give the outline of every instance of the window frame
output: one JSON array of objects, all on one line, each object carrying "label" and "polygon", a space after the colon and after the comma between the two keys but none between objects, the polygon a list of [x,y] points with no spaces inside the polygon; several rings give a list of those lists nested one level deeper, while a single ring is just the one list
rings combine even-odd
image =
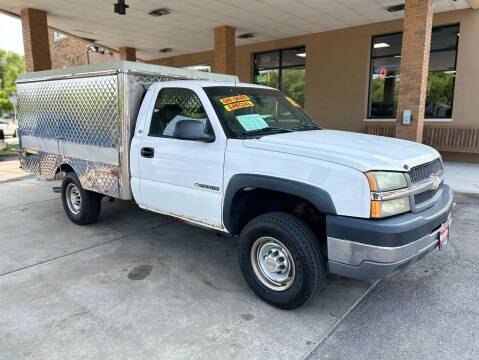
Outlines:
[{"label": "window frame", "polygon": [[[216,134],[213,127],[209,116],[199,94],[195,90],[185,87],[160,87],[153,100],[153,105],[151,108],[151,115],[149,112],[149,117],[147,125],[147,129],[146,136],[152,138],[164,138],[169,139],[182,140],[172,136],[166,135],[160,134],[162,135],[151,135],[151,129],[154,111],[156,107],[155,105],[163,90],[186,90],[192,92],[196,96],[198,100],[201,104],[205,112],[207,122],[210,122],[210,127],[216,142]],[[187,140],[190,141],[201,141],[199,140]]]},{"label": "window frame", "polygon": [[[403,34],[405,31],[393,32],[373,35],[371,39],[369,61],[368,94],[367,101],[367,120],[372,121],[376,120],[379,121],[383,119],[387,120],[396,119],[397,115],[396,113],[391,116],[371,116],[371,105],[372,83],[373,60],[383,58],[389,58],[403,55],[401,52],[387,55],[383,55],[373,56],[374,48],[375,38],[394,35]],[[454,68],[457,72],[457,61],[459,49],[459,41],[460,36],[456,36],[456,42],[455,47],[447,47],[438,49],[430,50],[430,54],[434,53],[456,50],[455,57]],[[441,28],[458,27],[460,35],[461,23],[455,23],[451,24],[432,26],[432,31],[436,28]],[[453,84],[452,100],[453,108],[454,106],[454,98],[456,77],[454,77]],[[439,121],[443,118],[424,118],[430,120]],[[431,34],[431,43],[432,41],[432,32]],[[428,71],[428,78],[429,76],[429,69]]]},{"label": "window frame", "polygon": [[306,70],[306,56],[304,59],[304,65],[289,65],[283,66],[282,64],[283,56],[283,52],[290,50],[296,50],[303,49],[306,54],[306,45],[300,45],[302,46],[297,46],[270,50],[257,52],[253,53],[253,79],[252,83],[258,85],[264,85],[256,83],[256,78],[259,73],[259,66],[257,66],[257,60],[260,55],[269,53],[273,53],[278,52],[279,56],[278,57],[278,66],[268,67],[261,67],[261,70],[278,70],[278,82],[279,88],[276,90],[283,91],[281,88],[282,84],[282,70],[285,69],[302,68],[302,67]]}]

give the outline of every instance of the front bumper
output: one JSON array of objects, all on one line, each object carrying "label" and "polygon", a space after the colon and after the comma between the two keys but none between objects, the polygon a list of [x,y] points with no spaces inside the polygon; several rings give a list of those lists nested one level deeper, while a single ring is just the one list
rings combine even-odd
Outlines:
[{"label": "front bumper", "polygon": [[443,185],[442,196],[435,205],[419,213],[409,213],[382,220],[361,219],[332,215],[326,217],[328,257],[328,268],[331,273],[352,278],[363,279],[380,279],[393,275],[412,263],[422,258],[436,248],[439,242],[439,232],[446,224],[450,225],[453,202],[453,195],[448,185]]}]

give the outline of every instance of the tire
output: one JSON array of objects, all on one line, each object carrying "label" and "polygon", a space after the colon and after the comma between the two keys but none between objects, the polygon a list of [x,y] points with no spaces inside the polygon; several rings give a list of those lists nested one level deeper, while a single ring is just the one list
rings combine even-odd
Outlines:
[{"label": "tire", "polygon": [[249,222],[241,232],[238,253],[239,262],[244,278],[256,295],[266,302],[281,309],[294,309],[303,305],[313,298],[317,291],[325,286],[325,263],[320,248],[318,240],[312,231],[302,220],[291,214],[278,212],[271,212],[259,216]]},{"label": "tire", "polygon": [[101,208],[101,195],[97,193],[83,189],[77,175],[73,172],[69,172],[64,176],[62,183],[62,204],[68,218],[74,223],[80,225],[85,225],[95,223],[99,216]]}]

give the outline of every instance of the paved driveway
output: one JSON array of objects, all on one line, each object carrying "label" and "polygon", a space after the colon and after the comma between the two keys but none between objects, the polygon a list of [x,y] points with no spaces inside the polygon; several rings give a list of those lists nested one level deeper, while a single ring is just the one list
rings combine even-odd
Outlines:
[{"label": "paved driveway", "polygon": [[412,359],[431,360],[479,360],[479,201],[473,197],[460,196],[467,199],[457,204],[454,210],[449,244],[441,251],[436,251],[422,261],[410,267],[403,273],[381,282],[338,326],[332,334],[310,355],[309,360],[334,359],[362,360],[368,359],[408,360]]},{"label": "paved driveway", "polygon": [[371,286],[371,282],[359,282],[336,277],[329,279],[328,287],[309,305],[296,311],[280,311],[258,300],[242,280],[236,258],[236,240],[184,224],[170,218],[140,210],[133,205],[124,202],[104,203],[100,221],[92,226],[80,227],[69,222],[64,215],[59,196],[51,191],[52,184],[28,180],[0,183],[0,359],[186,359],[303,359]]},{"label": "paved driveway", "polygon": [[[381,282],[377,285],[335,277],[329,278],[327,287],[309,306],[293,311],[280,311],[258,300],[247,287],[242,278],[236,260],[236,243],[234,239],[196,228],[156,214],[145,212],[126,202],[104,203],[100,221],[93,226],[80,227],[69,222],[64,215],[59,196],[51,191],[52,184],[28,179],[17,181],[0,181],[0,360],[27,359],[353,359],[479,359],[479,305],[479,252],[477,244],[479,229],[479,198],[462,195],[454,211],[450,244],[441,252],[435,252],[403,273]],[[0,162],[0,174],[12,177]]]}]

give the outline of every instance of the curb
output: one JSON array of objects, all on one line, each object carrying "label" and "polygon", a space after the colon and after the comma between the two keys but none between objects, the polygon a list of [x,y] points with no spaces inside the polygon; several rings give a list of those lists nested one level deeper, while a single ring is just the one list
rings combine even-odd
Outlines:
[{"label": "curb", "polygon": [[478,193],[458,192],[454,191],[454,202],[458,203],[462,203],[475,204],[479,205],[479,193]]}]

